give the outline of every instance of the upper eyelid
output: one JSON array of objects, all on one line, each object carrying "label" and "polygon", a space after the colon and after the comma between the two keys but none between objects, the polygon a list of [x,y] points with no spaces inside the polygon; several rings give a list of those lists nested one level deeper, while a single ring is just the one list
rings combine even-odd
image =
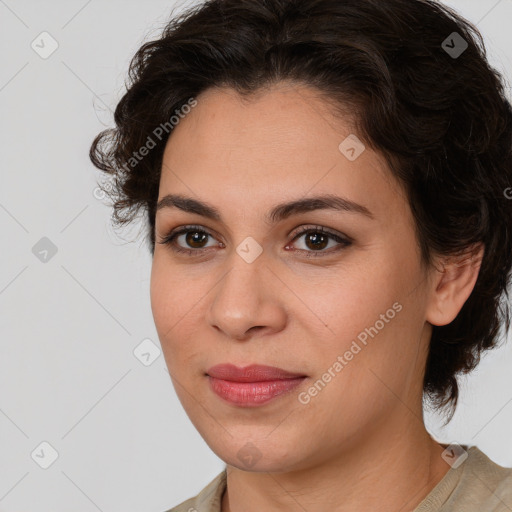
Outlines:
[{"label": "upper eyelid", "polygon": [[215,230],[197,225],[183,225],[172,230],[168,232],[168,234],[164,236],[167,238],[176,235],[181,235],[190,231],[204,232],[206,235],[216,238],[220,235],[217,235]]}]

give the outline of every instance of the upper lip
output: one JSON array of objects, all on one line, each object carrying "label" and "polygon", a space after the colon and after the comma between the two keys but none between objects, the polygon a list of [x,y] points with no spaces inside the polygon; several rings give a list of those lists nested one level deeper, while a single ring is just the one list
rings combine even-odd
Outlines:
[{"label": "upper lip", "polygon": [[242,382],[256,382],[282,380],[301,377],[305,377],[304,374],[289,372],[283,369],[276,367],[255,364],[241,368],[231,364],[220,364],[212,367],[206,372],[209,376],[229,381]]}]

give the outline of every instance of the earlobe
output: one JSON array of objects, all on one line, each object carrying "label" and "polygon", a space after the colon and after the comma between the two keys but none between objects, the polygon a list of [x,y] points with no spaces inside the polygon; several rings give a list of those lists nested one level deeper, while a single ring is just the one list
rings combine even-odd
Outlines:
[{"label": "earlobe", "polygon": [[462,254],[446,257],[441,262],[441,270],[434,270],[435,277],[432,281],[431,298],[427,310],[426,320],[433,325],[440,326],[446,325],[454,320],[471,294],[477,280],[484,252],[484,245],[480,243],[472,246]]}]

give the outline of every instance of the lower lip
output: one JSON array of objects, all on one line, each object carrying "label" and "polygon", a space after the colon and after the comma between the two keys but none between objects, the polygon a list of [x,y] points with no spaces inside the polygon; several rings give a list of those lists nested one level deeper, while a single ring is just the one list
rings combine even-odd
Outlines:
[{"label": "lower lip", "polygon": [[221,398],[232,404],[245,407],[253,407],[262,405],[295,388],[303,382],[306,377],[272,381],[243,383],[223,380],[208,376],[211,388]]}]

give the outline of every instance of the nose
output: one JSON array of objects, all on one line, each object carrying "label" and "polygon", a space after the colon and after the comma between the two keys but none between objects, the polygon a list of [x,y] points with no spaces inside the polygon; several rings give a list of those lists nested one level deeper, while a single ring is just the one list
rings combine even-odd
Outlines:
[{"label": "nose", "polygon": [[207,311],[207,322],[215,329],[221,332],[226,336],[235,340],[242,341],[247,340],[255,336],[261,336],[281,331],[285,327],[287,320],[287,313],[283,302],[286,298],[285,287],[268,265],[263,252],[255,261],[248,263],[233,250],[233,256],[229,258],[228,269],[211,291],[211,304]]}]

